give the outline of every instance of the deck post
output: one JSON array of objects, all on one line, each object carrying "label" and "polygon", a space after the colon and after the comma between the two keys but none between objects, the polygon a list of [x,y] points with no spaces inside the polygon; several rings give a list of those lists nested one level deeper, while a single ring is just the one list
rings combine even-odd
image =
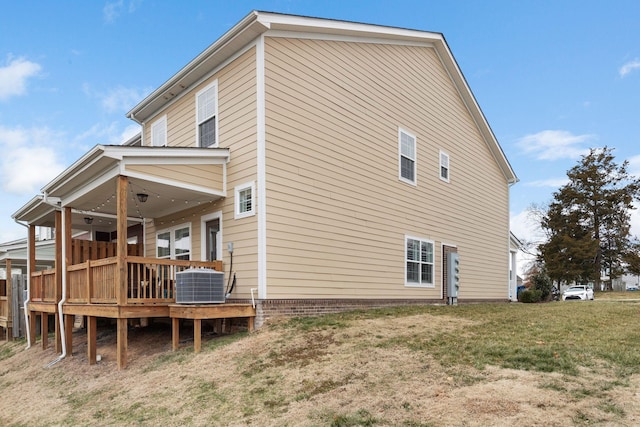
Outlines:
[{"label": "deck post", "polygon": [[54,319],[54,347],[56,354],[61,353],[62,353],[61,335],[60,324],[58,317],[58,315],[55,311],[53,315]]},{"label": "deck post", "polygon": [[72,354],[72,338],[74,319],[74,315],[64,315],[65,331],[65,337],[64,337],[66,345],[67,354],[70,355]]},{"label": "deck post", "polygon": [[43,350],[47,348],[48,346],[48,320],[49,314],[45,312],[41,312],[41,334],[42,348]]},{"label": "deck post", "polygon": [[118,368],[122,369],[126,368],[127,362],[127,352],[128,318],[117,318],[117,358]]},{"label": "deck post", "polygon": [[179,346],[179,337],[180,319],[173,316],[172,321],[172,350],[174,351],[178,350]]},{"label": "deck post", "polygon": [[33,344],[35,344],[36,340],[37,320],[37,314],[38,313],[29,311],[29,326],[28,324],[31,339]]},{"label": "deck post", "polygon": [[194,334],[194,352],[198,354],[201,350],[201,318],[197,318],[193,320]]},{"label": "deck post", "polygon": [[87,354],[89,365],[93,365],[96,364],[96,358],[97,354],[96,347],[96,342],[97,322],[95,316],[87,316]]}]

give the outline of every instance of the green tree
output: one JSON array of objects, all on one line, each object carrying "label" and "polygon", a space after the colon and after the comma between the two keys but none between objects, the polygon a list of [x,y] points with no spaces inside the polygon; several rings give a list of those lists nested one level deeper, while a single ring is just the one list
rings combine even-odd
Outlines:
[{"label": "green tree", "polygon": [[640,242],[634,241],[631,245],[629,249],[626,253],[623,259],[625,263],[627,272],[633,275],[640,276]]},{"label": "green tree", "polygon": [[611,280],[621,275],[623,260],[630,247],[630,211],[633,207],[633,202],[640,198],[640,180],[627,173],[628,161],[624,162],[620,165],[616,164],[611,149],[605,147],[601,149],[591,149],[588,155],[583,156],[579,163],[567,172],[569,182],[554,193],[554,198],[541,222],[541,226],[547,235],[547,241],[539,246],[540,256],[550,277],[557,282],[594,282],[596,289],[600,288],[601,275],[604,271],[609,277],[608,285],[611,289]]}]

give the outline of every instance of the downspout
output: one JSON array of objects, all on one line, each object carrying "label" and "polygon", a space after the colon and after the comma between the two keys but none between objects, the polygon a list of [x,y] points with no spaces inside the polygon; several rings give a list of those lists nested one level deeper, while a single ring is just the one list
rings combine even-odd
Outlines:
[{"label": "downspout", "polygon": [[[63,305],[66,301],[66,293],[67,285],[66,276],[67,266],[66,264],[67,260],[65,255],[66,253],[66,240],[63,235],[61,245],[62,255],[62,294],[61,299],[58,304],[59,323],[60,337],[62,349],[62,353],[54,360],[47,365],[47,367],[51,367],[66,357],[67,350],[66,347],[66,338],[63,309]],[[66,218],[66,209],[62,209],[62,229],[65,230]]]},{"label": "downspout", "polygon": [[[30,248],[29,242],[29,238],[27,238],[27,250],[28,248],[27,257],[27,295],[25,300],[23,309],[25,318],[25,325],[27,340],[27,345],[26,349],[29,349],[31,347],[30,324],[29,319],[28,304],[30,301],[30,284],[31,280],[30,269],[30,250],[35,250],[35,248]],[[28,231],[29,225],[25,224],[14,218],[14,221],[18,224],[24,226]]]}]

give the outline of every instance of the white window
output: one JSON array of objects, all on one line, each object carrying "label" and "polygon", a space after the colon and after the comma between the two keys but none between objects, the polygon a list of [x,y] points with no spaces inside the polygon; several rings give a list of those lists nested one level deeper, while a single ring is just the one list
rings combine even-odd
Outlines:
[{"label": "white window", "polygon": [[255,186],[254,182],[251,182],[235,187],[235,218],[237,219],[255,215]]},{"label": "white window", "polygon": [[165,114],[151,125],[151,146],[162,147],[167,145],[167,118]]},{"label": "white window", "polygon": [[416,137],[403,129],[399,129],[399,176],[400,180],[411,184],[416,185]]},{"label": "white window", "polygon": [[441,180],[448,182],[449,182],[450,176],[449,161],[449,156],[446,152],[440,151],[440,170],[439,175]]},{"label": "white window", "polygon": [[200,147],[217,147],[218,143],[217,134],[217,80],[216,80],[196,94],[196,105],[197,145]]},{"label": "white window", "polygon": [[190,225],[184,224],[164,230],[157,233],[156,238],[157,258],[164,259],[168,259],[189,260],[191,255],[191,234]]},{"label": "white window", "polygon": [[434,287],[434,245],[433,241],[426,240],[405,235],[405,286],[419,286]]}]

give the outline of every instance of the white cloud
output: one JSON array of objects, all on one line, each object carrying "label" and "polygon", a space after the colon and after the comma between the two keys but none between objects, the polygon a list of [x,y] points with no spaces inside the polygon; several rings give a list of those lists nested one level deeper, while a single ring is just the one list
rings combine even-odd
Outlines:
[{"label": "white cloud", "polygon": [[109,23],[113,23],[122,13],[125,9],[129,13],[134,13],[140,6],[143,0],[130,0],[126,8],[124,0],[119,0],[115,1],[107,1],[103,9],[103,17],[105,22]]},{"label": "white cloud", "polygon": [[126,141],[141,131],[141,127],[136,124],[130,124],[122,129],[122,123],[118,121],[114,121],[110,123],[96,123],[89,129],[75,137],[74,142],[80,146],[84,147],[85,151],[98,144],[102,144],[119,145]]},{"label": "white cloud", "polygon": [[148,88],[141,89],[137,88],[128,88],[121,86],[111,89],[106,92],[95,91],[88,83],[82,83],[82,90],[85,95],[91,98],[95,98],[99,100],[101,105],[106,112],[111,114],[116,113],[122,115],[126,113],[145,97],[152,90]]},{"label": "white cloud", "polygon": [[112,122],[108,124],[100,123],[94,124],[91,128],[75,137],[75,142],[82,143],[88,141],[89,145],[93,146],[97,144],[119,144],[121,133],[117,122]]},{"label": "white cloud", "polygon": [[113,23],[120,14],[123,8],[124,2],[123,0],[119,0],[117,1],[107,2],[103,9],[103,15],[105,22],[109,23]]},{"label": "white cloud", "polygon": [[640,177],[640,155],[636,155],[628,159],[629,164],[628,171],[631,174],[637,176],[635,177]]},{"label": "white cloud", "polygon": [[7,65],[0,68],[0,100],[5,100],[13,96],[23,95],[26,92],[27,80],[38,75],[41,70],[41,66],[34,62],[29,61],[24,58],[18,58],[14,59],[10,59]]},{"label": "white cloud", "polygon": [[628,62],[623,65],[619,70],[619,74],[621,78],[623,78],[627,75],[633,71],[637,69],[640,69],[640,59],[635,59],[633,60]]},{"label": "white cloud", "polygon": [[141,126],[136,124],[132,124],[132,125],[127,126],[121,134],[120,139],[120,144],[122,144],[141,132]]},{"label": "white cloud", "polygon": [[7,192],[15,194],[36,193],[45,184],[60,173],[64,168],[57,147],[61,146],[61,136],[46,128],[16,129],[11,129],[0,126],[0,149],[3,154],[0,158],[0,177],[2,189]]},{"label": "white cloud", "polygon": [[517,140],[517,145],[526,153],[532,155],[540,160],[574,159],[589,153],[589,149],[581,147],[583,144],[595,138],[595,136],[587,134],[583,135],[574,135],[568,131],[558,130],[546,130],[533,134],[527,135]]},{"label": "white cloud", "polygon": [[150,92],[147,90],[141,90],[133,88],[127,88],[120,86],[118,88],[112,89],[107,93],[103,95],[101,103],[104,109],[109,113],[125,113],[135,106],[139,102]]},{"label": "white cloud", "polygon": [[549,179],[532,181],[523,183],[524,186],[533,187],[547,187],[558,188],[565,185],[569,182],[568,178],[566,176],[561,178],[551,178]]}]

